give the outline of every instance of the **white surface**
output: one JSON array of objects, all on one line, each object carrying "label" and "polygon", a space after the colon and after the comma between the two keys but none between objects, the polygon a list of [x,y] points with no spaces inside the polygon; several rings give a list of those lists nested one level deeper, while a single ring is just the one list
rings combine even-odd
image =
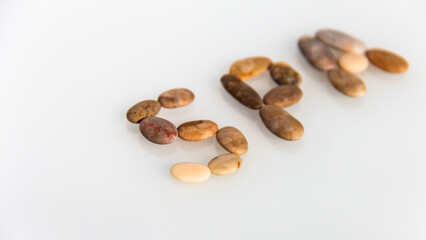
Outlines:
[{"label": "white surface", "polygon": [[[0,7],[0,239],[234,239],[367,240],[426,239],[425,108],[426,98],[425,43],[426,1],[243,1],[100,1],[88,0],[58,1],[54,0],[32,1],[2,0]],[[177,140],[176,144],[161,146],[152,144],[142,137],[137,126],[126,122],[125,113],[132,104],[144,99],[155,99],[160,92],[177,87],[187,87],[194,91],[197,99],[189,107],[173,110],[162,109],[159,115],[178,125],[188,120],[211,119],[221,126],[234,125],[246,135],[250,145],[241,169],[234,174],[222,177],[214,176],[204,184],[181,184],[170,177],[168,168],[179,161],[193,161],[207,164],[212,157],[224,152],[214,139],[193,143]],[[218,80],[234,60],[254,55],[263,55],[288,62],[303,75],[303,101],[287,109],[305,125],[306,133],[299,142],[287,142],[274,137],[261,123],[258,113],[242,106],[224,91]],[[322,26],[340,29],[362,38],[370,47],[383,47],[399,53],[410,61],[411,69],[403,75],[391,75],[372,67],[361,75],[368,87],[368,95],[359,99],[349,98],[334,90],[323,73],[315,70],[303,59],[296,46],[298,36],[313,33]],[[248,81],[262,95],[275,85],[266,74]]]}]

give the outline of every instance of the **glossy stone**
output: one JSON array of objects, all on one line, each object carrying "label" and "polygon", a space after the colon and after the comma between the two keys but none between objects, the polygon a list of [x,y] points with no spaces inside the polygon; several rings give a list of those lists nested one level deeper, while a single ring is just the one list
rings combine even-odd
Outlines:
[{"label": "glossy stone", "polygon": [[248,143],[245,137],[237,128],[229,126],[220,129],[216,134],[216,138],[219,144],[226,150],[231,153],[241,155],[246,153],[248,149]]},{"label": "glossy stone", "polygon": [[316,37],[325,43],[335,48],[348,52],[364,53],[366,49],[366,46],[364,42],[348,34],[344,33],[340,31],[328,29],[322,29],[316,33]]},{"label": "glossy stone", "polygon": [[168,144],[173,142],[177,139],[178,132],[174,124],[165,119],[158,117],[145,117],[140,123],[140,130],[143,136],[150,141],[154,143],[161,144]]},{"label": "glossy stone", "polygon": [[206,139],[215,135],[218,129],[218,125],[214,122],[209,120],[199,120],[195,121],[192,121],[181,124],[178,128],[178,134],[181,139],[188,141],[198,141]]},{"label": "glossy stone", "polygon": [[283,107],[287,107],[299,102],[303,95],[303,93],[301,89],[297,86],[289,85],[282,85],[284,86],[279,86],[272,89],[267,93],[265,95],[263,100],[266,106],[267,105],[274,105],[282,108]]},{"label": "glossy stone", "polygon": [[366,70],[368,66],[368,60],[366,56],[362,54],[354,53],[346,53],[339,57],[338,62],[340,67],[344,70],[350,73],[355,74],[360,73]]},{"label": "glossy stone", "polygon": [[274,134],[279,137],[283,139],[292,141],[300,139],[304,133],[304,127],[299,121],[286,111],[279,107],[272,105],[265,105],[259,112],[262,120],[266,127]]},{"label": "glossy stone", "polygon": [[278,84],[281,85],[299,85],[302,81],[300,74],[296,71],[290,66],[287,63],[283,62],[278,62],[273,64],[272,64],[269,69],[271,78]]},{"label": "glossy stone", "polygon": [[247,58],[236,61],[230,68],[230,69],[229,73],[239,78],[243,81],[260,74],[268,70],[268,68],[272,62],[269,58],[265,57],[249,57],[251,58]]},{"label": "glossy stone", "polygon": [[210,170],[212,174],[219,175],[225,175],[230,174],[238,170],[242,164],[242,160],[240,156],[236,154],[223,154],[213,159],[208,163],[208,167]]},{"label": "glossy stone", "polygon": [[341,69],[333,69],[328,72],[328,77],[333,86],[338,90],[348,96],[354,97],[358,97],[362,96],[366,93],[367,89],[365,84],[360,78],[353,74],[347,72]]},{"label": "glossy stone", "polygon": [[159,103],[165,108],[175,108],[182,107],[188,105],[193,102],[194,98],[194,94],[188,89],[184,88],[177,88],[166,91],[159,95],[158,100]]},{"label": "glossy stone", "polygon": [[331,51],[326,44],[321,41],[309,36],[305,36],[300,38],[298,42],[298,46],[300,50],[307,60],[315,67],[320,70],[324,71],[332,69],[337,67],[337,61],[335,57]]},{"label": "glossy stone", "polygon": [[198,163],[188,162],[181,162],[183,163],[178,163],[172,166],[170,170],[170,174],[176,179],[179,181],[187,183],[199,183],[208,180],[211,174],[210,169],[206,166]]},{"label": "glossy stone", "polygon": [[161,107],[160,103],[154,100],[144,100],[134,105],[130,108],[129,109],[126,114],[126,117],[130,122],[135,123],[139,123],[143,118],[151,116],[154,116],[160,111]]},{"label": "glossy stone", "polygon": [[237,77],[236,76],[227,74],[227,75],[222,76],[221,81],[222,84],[227,91],[229,93],[237,100],[244,105],[252,109],[260,109],[263,105],[262,100],[258,93],[252,88],[247,84],[242,81]]},{"label": "glossy stone", "polygon": [[366,54],[371,63],[385,71],[393,73],[402,73],[408,70],[409,68],[409,64],[407,60],[401,56],[395,53],[382,49],[371,49],[366,52]]}]

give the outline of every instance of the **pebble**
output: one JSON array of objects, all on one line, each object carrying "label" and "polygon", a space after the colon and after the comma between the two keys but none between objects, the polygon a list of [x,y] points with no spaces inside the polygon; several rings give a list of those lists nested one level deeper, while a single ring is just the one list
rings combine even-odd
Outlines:
[{"label": "pebble", "polygon": [[210,169],[206,166],[198,163],[188,162],[181,162],[183,163],[178,163],[172,166],[170,170],[170,174],[176,179],[179,181],[187,183],[199,183],[208,180],[211,174]]},{"label": "pebble", "polygon": [[166,91],[159,95],[158,100],[162,107],[167,108],[175,108],[182,107],[188,105],[193,102],[194,98],[194,94],[189,89],[183,88],[177,88]]},{"label": "pebble", "polygon": [[278,84],[281,85],[299,85],[302,81],[300,74],[296,71],[290,66],[287,63],[283,62],[278,62],[273,64],[272,64],[269,69],[271,78]]},{"label": "pebble", "polygon": [[395,53],[382,49],[371,49],[366,52],[366,54],[371,63],[385,71],[393,73],[402,73],[408,70],[409,68],[409,64],[407,60],[401,56]]},{"label": "pebble", "polygon": [[279,107],[272,105],[265,105],[260,111],[260,115],[263,122],[268,129],[274,134],[279,137],[283,139],[292,141],[300,139],[304,133],[304,127],[299,121],[286,111]]},{"label": "pebble", "polygon": [[284,86],[279,86],[272,89],[267,93],[265,95],[263,99],[265,105],[274,105],[278,107],[287,107],[292,105],[298,102],[302,98],[303,94],[302,90],[297,86],[291,85],[282,85]]},{"label": "pebble", "polygon": [[262,99],[261,98],[257,92],[247,84],[242,81],[237,77],[233,75],[227,74],[223,76],[222,75],[221,82],[222,84],[227,91],[229,93],[237,100],[244,105],[252,109],[260,109],[263,105]]},{"label": "pebble", "polygon": [[169,144],[175,141],[177,137],[178,132],[174,124],[165,119],[158,117],[145,117],[140,123],[140,130],[143,136],[150,141],[154,143],[161,144]]},{"label": "pebble", "polygon": [[368,65],[368,59],[365,55],[356,53],[346,53],[341,56],[338,60],[339,66],[344,70],[350,73],[355,74],[363,72],[367,69]]},{"label": "pebble", "polygon": [[236,76],[242,80],[246,80],[250,78],[260,74],[268,70],[269,67],[272,63],[271,59],[270,59],[266,57],[249,57],[251,58],[247,58],[236,61],[230,68],[230,69],[229,73]]},{"label": "pebble", "polygon": [[248,143],[245,137],[237,128],[229,126],[220,129],[216,134],[216,138],[218,143],[226,150],[231,153],[241,155],[245,154],[248,150]]},{"label": "pebble", "polygon": [[225,175],[230,174],[238,170],[242,164],[242,160],[240,156],[236,154],[224,154],[214,158],[208,163],[208,167],[210,170],[212,174],[219,175]]},{"label": "pebble", "polygon": [[139,123],[143,118],[151,116],[155,116],[160,110],[161,106],[160,103],[154,100],[144,100],[134,105],[130,108],[129,109],[126,114],[126,118],[132,123]]},{"label": "pebble", "polygon": [[195,120],[197,121],[192,121],[181,124],[178,128],[178,134],[181,139],[188,141],[198,141],[206,139],[215,135],[218,129],[218,125],[214,122],[209,120]]},{"label": "pebble", "polygon": [[336,30],[326,29],[322,29],[316,33],[316,37],[325,43],[340,50],[348,52],[364,53],[366,49],[366,44],[362,41],[350,35]]},{"label": "pebble", "polygon": [[362,96],[366,93],[367,89],[365,83],[357,76],[353,74],[347,72],[341,69],[333,69],[328,72],[328,77],[333,86],[338,90],[344,94],[348,96],[354,97],[358,97]]},{"label": "pebble", "polygon": [[298,44],[300,50],[307,60],[315,67],[320,70],[324,71],[332,69],[337,67],[337,61],[335,57],[331,51],[325,43],[310,36],[304,36],[299,39]]}]

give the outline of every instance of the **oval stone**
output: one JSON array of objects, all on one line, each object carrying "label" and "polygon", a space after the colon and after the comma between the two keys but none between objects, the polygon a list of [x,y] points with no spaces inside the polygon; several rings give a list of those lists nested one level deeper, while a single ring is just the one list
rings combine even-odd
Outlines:
[{"label": "oval stone", "polygon": [[298,102],[302,98],[303,94],[302,90],[297,86],[289,85],[282,85],[284,86],[279,86],[272,89],[267,93],[265,95],[263,100],[266,106],[267,105],[274,105],[278,107],[287,107],[292,105]]},{"label": "oval stone", "polygon": [[158,117],[145,117],[140,123],[140,130],[143,136],[150,141],[154,143],[161,144],[168,144],[173,142],[177,139],[178,132],[174,124],[165,119]]},{"label": "oval stone", "polygon": [[325,43],[333,47],[347,52],[351,52],[364,53],[366,49],[366,46],[364,42],[348,34],[344,33],[340,31],[328,29],[322,29],[316,33],[316,37]]},{"label": "oval stone", "polygon": [[268,129],[274,134],[279,137],[283,139],[292,141],[300,139],[304,133],[304,127],[299,121],[286,111],[279,107],[272,105],[265,105],[260,111],[260,115],[263,122]]},{"label": "oval stone", "polygon": [[239,169],[242,163],[242,160],[240,156],[236,154],[225,154],[217,157],[216,157],[209,162],[208,167],[210,170],[212,174],[219,175],[225,175],[230,174],[234,172]]},{"label": "oval stone", "polygon": [[216,134],[216,138],[219,144],[226,150],[231,153],[242,155],[246,153],[248,149],[248,143],[245,137],[237,128],[229,126],[220,129]]},{"label": "oval stone", "polygon": [[350,73],[355,74],[360,73],[366,70],[368,66],[368,60],[366,56],[361,54],[355,53],[346,53],[341,56],[338,60],[339,66],[344,70]]},{"label": "oval stone", "polygon": [[129,109],[126,114],[126,118],[131,122],[134,123],[139,123],[143,118],[151,116],[155,116],[160,110],[161,106],[160,103],[154,100],[144,100],[134,105],[130,108]]},{"label": "oval stone", "polygon": [[251,58],[247,58],[236,61],[230,68],[230,69],[229,73],[236,76],[242,80],[246,80],[250,78],[260,74],[268,70],[269,67],[272,63],[271,59],[270,59],[266,57],[249,57]]},{"label": "oval stone", "polygon": [[402,73],[408,70],[409,66],[409,64],[407,60],[401,56],[395,53],[382,49],[371,49],[366,52],[366,54],[371,63],[385,71],[393,73]]},{"label": "oval stone", "polygon": [[206,166],[198,163],[188,162],[181,162],[183,163],[178,163],[172,166],[170,170],[170,174],[176,179],[179,181],[187,183],[197,183],[206,181],[210,176],[211,174],[210,169]]},{"label": "oval stone", "polygon": [[332,69],[337,67],[337,62],[335,57],[331,51],[326,44],[321,41],[309,36],[305,36],[300,38],[298,42],[298,46],[300,50],[305,57],[312,65],[318,69],[323,71]]},{"label": "oval stone", "polygon": [[294,70],[291,66],[284,62],[279,62],[272,64],[269,69],[271,78],[278,84],[281,85],[299,85],[302,81],[300,74]]},{"label": "oval stone", "polygon": [[338,90],[344,94],[348,96],[355,97],[359,97],[365,94],[367,90],[365,83],[357,76],[353,74],[351,74],[341,69],[333,69],[328,72],[328,77],[333,86]]},{"label": "oval stone", "polygon": [[237,77],[233,75],[228,74],[223,76],[222,75],[221,82],[222,84],[228,93],[230,93],[234,98],[247,107],[251,108],[252,109],[260,109],[263,105],[262,100],[258,93],[252,88],[247,84],[242,81]]},{"label": "oval stone", "polygon": [[159,95],[158,100],[162,107],[167,108],[175,108],[182,107],[188,105],[193,102],[194,98],[194,94],[189,89],[183,88],[177,88],[166,91]]},{"label": "oval stone", "polygon": [[198,141],[206,139],[215,135],[218,129],[218,125],[214,122],[209,120],[199,120],[195,121],[192,121],[181,124],[178,128],[178,134],[181,139],[188,141]]}]

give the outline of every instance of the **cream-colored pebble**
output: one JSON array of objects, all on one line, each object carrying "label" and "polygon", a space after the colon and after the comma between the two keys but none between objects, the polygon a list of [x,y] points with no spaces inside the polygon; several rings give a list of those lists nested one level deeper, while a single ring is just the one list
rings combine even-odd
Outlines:
[{"label": "cream-colored pebble", "polygon": [[341,56],[338,60],[339,66],[344,70],[350,73],[355,74],[360,73],[366,70],[368,66],[368,58],[365,56],[361,54],[355,53],[346,53]]},{"label": "cream-colored pebble", "polygon": [[208,165],[212,174],[219,175],[225,175],[230,174],[234,172],[240,168],[242,161],[241,157],[239,155],[233,154],[223,154],[211,160]]},{"label": "cream-colored pebble", "polygon": [[172,166],[170,170],[171,175],[176,179],[182,182],[191,183],[197,183],[206,181],[210,176],[211,174],[210,169],[206,166],[198,163],[188,162],[181,162],[183,163],[178,163]]}]

